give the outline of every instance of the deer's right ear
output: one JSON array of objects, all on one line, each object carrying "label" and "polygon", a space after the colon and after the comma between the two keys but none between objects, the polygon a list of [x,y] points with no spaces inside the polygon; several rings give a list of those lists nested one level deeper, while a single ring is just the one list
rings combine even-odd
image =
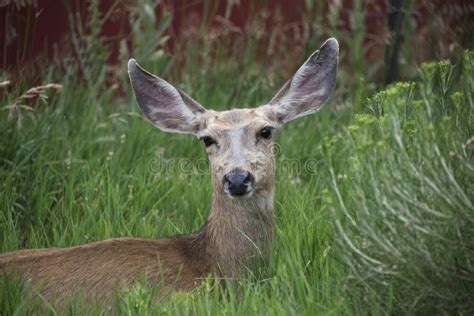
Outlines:
[{"label": "deer's right ear", "polygon": [[162,130],[172,132],[196,134],[200,129],[202,125],[202,116],[206,110],[196,101],[164,80],[146,71],[138,65],[134,59],[130,59],[128,63],[128,71],[132,87],[141,110],[148,119],[155,125]]}]

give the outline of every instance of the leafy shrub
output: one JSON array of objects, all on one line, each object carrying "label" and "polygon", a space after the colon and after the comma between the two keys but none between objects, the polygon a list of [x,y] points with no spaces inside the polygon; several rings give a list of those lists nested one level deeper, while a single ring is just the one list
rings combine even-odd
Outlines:
[{"label": "leafy shrub", "polygon": [[325,199],[335,215],[335,225],[342,249],[342,257],[350,272],[347,290],[354,301],[354,308],[362,312],[367,304],[380,305],[385,312],[415,312],[420,314],[435,312],[472,312],[474,308],[472,297],[474,290],[474,209],[473,205],[474,177],[472,127],[474,108],[472,101],[474,53],[465,52],[463,66],[453,66],[447,61],[422,65],[418,83],[397,83],[367,100],[367,113],[357,114],[346,132],[337,135],[329,153],[338,152],[338,159],[332,159],[329,165],[332,179],[332,191],[325,191]]}]

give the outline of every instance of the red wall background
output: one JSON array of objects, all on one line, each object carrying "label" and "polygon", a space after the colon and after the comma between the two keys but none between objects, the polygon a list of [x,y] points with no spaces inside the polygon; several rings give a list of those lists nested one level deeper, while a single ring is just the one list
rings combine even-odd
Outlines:
[{"label": "red wall background", "polygon": [[[60,56],[70,50],[73,44],[70,34],[71,29],[77,29],[81,21],[88,19],[87,12],[88,1],[73,0],[69,1],[37,0],[27,0],[19,2],[14,0],[0,1],[0,67],[9,71],[25,70],[49,62],[56,56]],[[173,14],[172,27],[169,32],[170,38],[168,49],[172,51],[174,42],[187,30],[198,27],[203,21],[209,25],[215,23],[216,18],[225,14],[227,1],[203,1],[167,0],[156,8],[156,15],[160,16],[162,10],[171,10]],[[230,22],[244,32],[254,14],[265,7],[268,11],[270,24],[274,15],[278,15],[284,23],[293,24],[296,28],[304,23],[302,19],[305,8],[304,0],[254,1],[241,0],[231,11]],[[112,64],[117,62],[119,41],[129,36],[128,11],[131,1],[104,0],[100,2],[100,11],[104,14],[112,8],[112,13],[102,26],[101,33],[106,37],[109,50],[108,62]],[[462,19],[472,19],[474,11],[474,4],[468,0],[440,1],[422,1],[416,5],[415,16],[419,28],[433,16],[428,15],[427,3],[435,4],[438,14],[434,18],[443,18],[454,5],[461,10]],[[386,29],[387,0],[372,0],[365,2],[366,18],[366,25],[368,37],[382,36]],[[348,12],[352,6],[352,0],[341,0],[343,8],[340,18],[340,28],[350,30]],[[466,36],[466,45],[472,45],[470,35]],[[375,48],[378,56],[384,47]],[[328,10],[327,1],[322,10]],[[202,12],[208,12],[207,17]]]}]

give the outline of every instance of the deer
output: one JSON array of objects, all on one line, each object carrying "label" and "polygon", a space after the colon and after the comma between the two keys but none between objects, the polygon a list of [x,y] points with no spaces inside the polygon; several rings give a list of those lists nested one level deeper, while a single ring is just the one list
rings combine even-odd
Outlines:
[{"label": "deer", "polygon": [[114,289],[129,287],[145,276],[150,283],[163,285],[163,292],[188,291],[199,285],[207,276],[214,275],[231,280],[244,277],[262,265],[268,267],[272,250],[274,221],[275,165],[274,140],[282,126],[289,121],[317,112],[325,104],[335,87],[339,53],[339,45],[336,39],[330,38],[310,56],[269,102],[256,108],[240,108],[223,111],[216,111],[205,108],[189,96],[166,81],[146,71],[133,58],[128,61],[128,72],[132,88],[141,111],[152,124],[164,131],[194,135],[203,143],[207,152],[211,172],[212,200],[207,222],[197,232],[160,239],[132,238],[115,238],[64,248],[28,249],[0,254],[0,275],[19,274],[26,283],[38,291],[46,301],[63,302],[78,295],[105,303],[111,299]]}]

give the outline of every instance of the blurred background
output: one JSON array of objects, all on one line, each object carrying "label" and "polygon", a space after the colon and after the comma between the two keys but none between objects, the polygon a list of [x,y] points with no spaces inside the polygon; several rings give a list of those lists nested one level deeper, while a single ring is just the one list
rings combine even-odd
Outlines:
[{"label": "blurred background", "polygon": [[[310,54],[328,36],[337,37],[341,46],[341,66],[345,71],[338,85],[338,95],[345,98],[363,97],[367,91],[397,80],[411,78],[421,62],[449,58],[457,60],[463,50],[474,45],[473,23],[474,15],[474,2],[467,0],[442,1],[414,0],[353,0],[316,1],[306,0],[252,1],[240,0],[218,1],[211,0],[141,1],[110,0],[94,1],[2,0],[0,4],[0,44],[0,60],[3,76],[14,80],[19,77],[37,78],[40,68],[52,63],[69,72],[73,71],[86,80],[104,70],[108,85],[116,85],[119,90],[127,58],[134,56],[139,62],[156,63],[152,69],[169,78],[186,68],[187,63],[198,63],[209,56],[223,56],[237,65],[250,58],[266,66],[267,74],[273,73],[276,67],[278,74],[288,77],[302,59]],[[96,63],[103,70],[95,69]]]}]

